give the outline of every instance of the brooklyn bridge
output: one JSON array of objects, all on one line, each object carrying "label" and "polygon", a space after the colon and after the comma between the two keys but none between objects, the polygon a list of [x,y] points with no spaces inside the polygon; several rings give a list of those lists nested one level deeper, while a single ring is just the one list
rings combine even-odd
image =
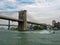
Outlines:
[{"label": "brooklyn bridge", "polygon": [[8,24],[9,25],[1,24],[0,25],[7,26],[8,26],[8,29],[11,28],[9,27],[14,25],[10,25],[10,21],[14,21],[18,22],[18,28],[19,32],[21,30],[27,30],[27,23],[31,24],[42,25],[44,24],[34,22],[28,21],[27,20],[27,10],[21,10],[23,11],[18,11],[19,15],[18,14],[18,19],[13,18],[5,16],[0,15],[0,19],[8,20],[9,21]]}]

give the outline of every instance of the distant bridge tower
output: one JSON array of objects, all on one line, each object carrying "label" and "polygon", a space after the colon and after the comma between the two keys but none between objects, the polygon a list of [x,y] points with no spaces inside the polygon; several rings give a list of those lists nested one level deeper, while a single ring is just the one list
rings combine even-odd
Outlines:
[{"label": "distant bridge tower", "polygon": [[19,11],[19,20],[22,19],[23,21],[22,22],[18,22],[18,28],[19,32],[21,30],[27,30],[27,19],[26,12],[28,11],[25,10],[23,11]]},{"label": "distant bridge tower", "polygon": [[8,30],[10,30],[10,20],[8,20]]}]

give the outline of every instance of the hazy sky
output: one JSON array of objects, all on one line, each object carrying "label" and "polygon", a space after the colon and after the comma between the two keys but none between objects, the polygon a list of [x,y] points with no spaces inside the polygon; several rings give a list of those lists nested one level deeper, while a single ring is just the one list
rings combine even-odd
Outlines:
[{"label": "hazy sky", "polygon": [[[34,22],[40,23],[44,23],[51,24],[52,19],[53,20],[60,21],[60,0],[0,0],[0,14],[2,15],[6,15],[10,17],[13,16],[11,17],[17,18],[18,17],[18,13],[17,12],[13,12],[12,14],[12,12],[8,13],[1,13],[2,10],[2,12],[7,11],[12,11],[10,10],[15,11],[27,10],[28,14],[27,12],[27,20]],[[3,21],[2,22],[2,19],[0,23],[4,22],[3,23],[7,21]]]}]

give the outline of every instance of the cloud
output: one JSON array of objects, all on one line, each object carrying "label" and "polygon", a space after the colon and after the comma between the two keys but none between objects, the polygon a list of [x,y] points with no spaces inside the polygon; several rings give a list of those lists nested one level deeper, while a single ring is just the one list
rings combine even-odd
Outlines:
[{"label": "cloud", "polygon": [[[0,11],[12,11],[13,9],[15,11],[27,10],[28,11],[27,20],[29,20],[29,21],[33,21],[33,22],[36,21],[36,22],[44,22],[44,23],[48,23],[49,22],[51,23],[51,20],[58,18],[59,19],[59,16],[60,16],[60,0],[2,0],[2,1],[0,1],[1,3],[0,3]],[[11,13],[11,16],[13,16],[14,17],[15,16],[15,17],[17,16],[16,13],[14,13],[13,14]],[[4,13],[3,13],[4,14]],[[7,14],[8,15],[8,14]],[[51,19],[51,20],[50,19]]]},{"label": "cloud", "polygon": [[15,0],[5,0],[8,2],[13,2],[13,3],[17,1]]}]

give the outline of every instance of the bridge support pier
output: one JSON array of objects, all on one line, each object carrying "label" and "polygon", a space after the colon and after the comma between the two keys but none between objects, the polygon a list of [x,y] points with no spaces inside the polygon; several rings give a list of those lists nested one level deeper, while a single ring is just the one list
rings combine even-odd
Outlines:
[{"label": "bridge support pier", "polygon": [[19,14],[19,20],[22,19],[23,21],[22,22],[18,22],[18,29],[19,31],[23,30],[27,30],[27,21],[26,10],[22,11],[20,11]]},{"label": "bridge support pier", "polygon": [[8,30],[10,30],[10,20],[8,20]]}]

